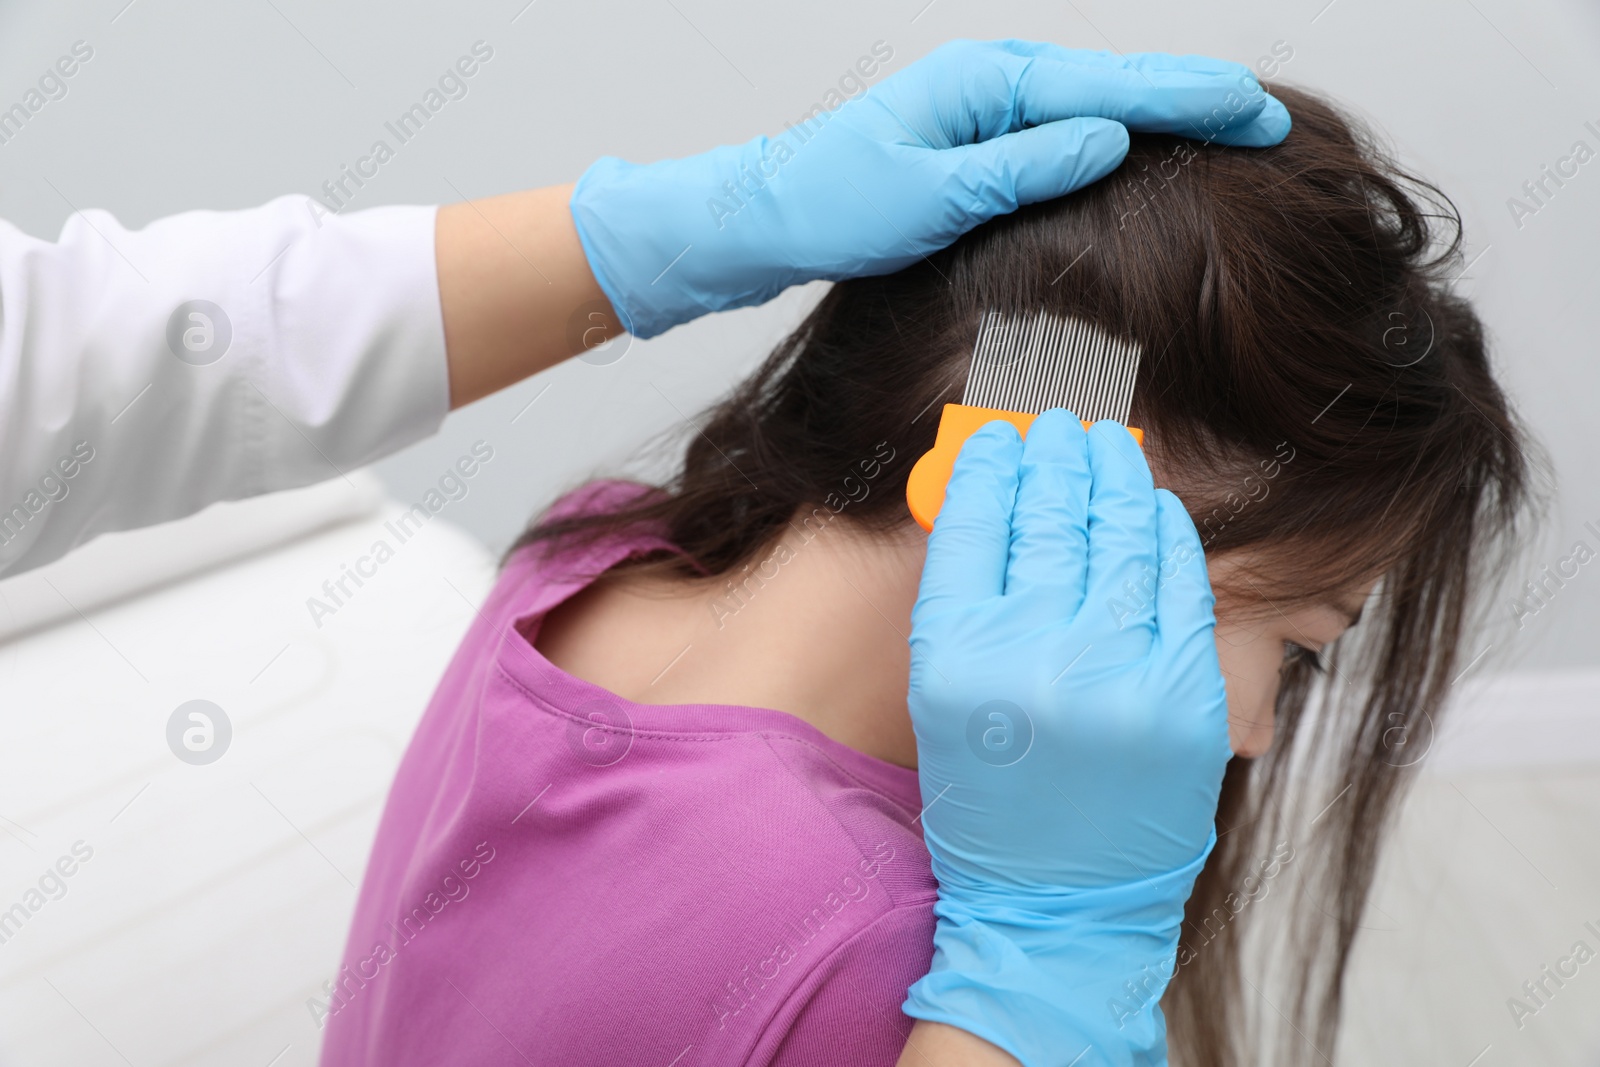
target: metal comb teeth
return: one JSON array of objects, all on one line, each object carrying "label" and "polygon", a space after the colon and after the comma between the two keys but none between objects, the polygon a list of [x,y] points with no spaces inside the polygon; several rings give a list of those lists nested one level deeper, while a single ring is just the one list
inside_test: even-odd
[{"label": "metal comb teeth", "polygon": [[1126,424],[1130,411],[1141,351],[1136,343],[1115,338],[1087,321],[1042,312],[1032,315],[1011,315],[989,310],[981,321],[962,404],[1032,414],[1061,406],[1089,423],[1108,418]]}]

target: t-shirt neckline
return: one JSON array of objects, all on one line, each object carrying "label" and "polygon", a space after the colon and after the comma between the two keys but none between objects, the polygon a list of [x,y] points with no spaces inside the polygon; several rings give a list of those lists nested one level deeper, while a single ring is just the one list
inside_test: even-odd
[{"label": "t-shirt neckline", "polygon": [[599,574],[629,556],[658,551],[681,552],[675,545],[653,533],[643,531],[602,541],[556,557],[540,544],[527,545],[507,561],[505,579],[520,571],[514,587],[534,593],[514,601],[503,617],[494,655],[495,664],[507,678],[546,711],[570,719],[578,732],[597,728],[587,715],[599,711],[604,721],[624,723],[618,730],[627,742],[646,737],[707,741],[731,740],[754,735],[809,745],[861,782],[906,809],[917,811],[921,800],[918,771],[881,760],[835,740],[801,718],[777,709],[733,704],[647,704],[628,700],[556,666],[533,645],[546,614],[593,582]]}]

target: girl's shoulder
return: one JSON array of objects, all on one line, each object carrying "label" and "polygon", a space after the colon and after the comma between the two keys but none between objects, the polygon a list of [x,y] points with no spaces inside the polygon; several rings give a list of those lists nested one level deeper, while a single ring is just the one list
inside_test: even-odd
[{"label": "girl's shoulder", "polygon": [[647,484],[623,479],[595,479],[578,486],[557,498],[540,517],[536,525],[552,521],[618,510],[623,507],[665,495],[663,490]]},{"label": "girl's shoulder", "polygon": [[[609,530],[548,539],[523,539],[522,543],[506,556],[501,585],[584,586],[614,564],[630,556],[649,552],[678,551],[657,526],[642,522],[624,531]],[[586,483],[558,497],[536,520],[532,530],[573,519],[613,512],[663,494],[662,489],[622,479],[600,479]]]}]

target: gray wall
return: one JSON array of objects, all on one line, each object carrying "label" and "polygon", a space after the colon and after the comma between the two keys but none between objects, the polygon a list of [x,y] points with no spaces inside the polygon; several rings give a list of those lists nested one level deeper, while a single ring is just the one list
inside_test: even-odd
[{"label": "gray wall", "polygon": [[[1284,40],[1295,54],[1279,76],[1335,94],[1379,126],[1413,167],[1443,185],[1464,211],[1473,266],[1461,282],[1491,324],[1506,382],[1549,453],[1547,527],[1512,576],[1520,584],[1582,540],[1600,551],[1600,483],[1595,476],[1599,264],[1592,245],[1600,215],[1600,161],[1589,163],[1535,215],[1515,223],[1506,201],[1581,138],[1599,150],[1600,70],[1593,62],[1600,18],[1583,0],[1229,2],[1225,4],[932,0],[754,6],[718,0],[536,0],[314,4],[303,0],[252,0],[224,5],[175,0],[96,0],[85,4],[6,4],[0,8],[0,106],[10,106],[76,39],[90,42],[96,54],[17,137],[0,148],[0,214],[35,234],[53,236],[74,206],[104,206],[132,225],[190,207],[246,207],[287,191],[316,192],[479,38],[496,49],[462,100],[454,101],[362,190],[357,204],[437,202],[571,180],[603,152],[646,161],[776,130],[814,103],[848,65],[881,38],[895,49],[894,70],[951,37],[1029,36],[1080,47],[1203,52],[1251,62]],[[770,307],[714,317],[633,348],[614,366],[569,365],[452,416],[441,436],[385,461],[378,469],[398,497],[413,498],[475,439],[490,440],[498,454],[452,515],[493,546],[505,546],[535,508],[594,469],[615,469],[653,434],[673,430],[726,387],[794,320],[815,292],[799,291]],[[1476,670],[1600,663],[1600,561],[1586,567],[1518,632],[1502,597],[1491,652]]]}]

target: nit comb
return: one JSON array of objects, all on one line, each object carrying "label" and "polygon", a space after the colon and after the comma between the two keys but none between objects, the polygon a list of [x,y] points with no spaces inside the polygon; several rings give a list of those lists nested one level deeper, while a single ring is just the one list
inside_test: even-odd
[{"label": "nit comb", "polygon": [[[917,461],[908,476],[907,499],[912,516],[924,530],[930,531],[942,506],[954,463],[964,441],[984,425],[997,419],[1011,422],[1023,436],[1038,414],[1058,406],[1078,414],[1086,429],[1103,418],[1126,423],[1131,406],[1141,351],[1136,343],[1111,336],[1088,321],[1042,313],[1015,316],[989,310],[981,322],[961,403],[944,405],[934,447]],[[1130,427],[1130,432],[1142,446],[1143,432]]]}]

